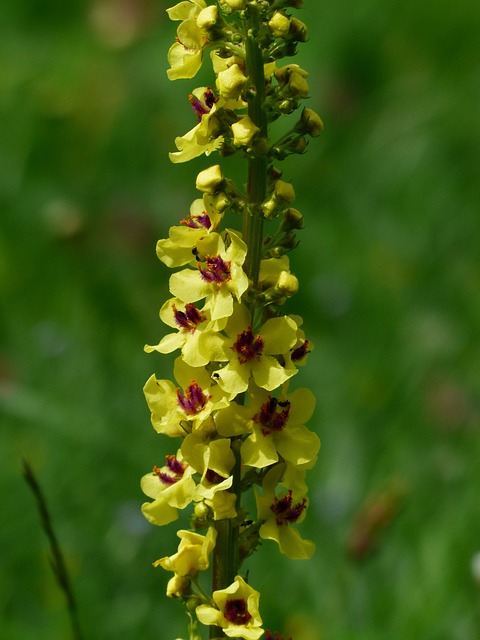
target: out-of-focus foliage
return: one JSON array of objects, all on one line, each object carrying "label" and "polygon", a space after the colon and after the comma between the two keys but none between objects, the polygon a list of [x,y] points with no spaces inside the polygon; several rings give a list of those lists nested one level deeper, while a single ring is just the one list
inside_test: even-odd
[{"label": "out-of-focus foliage", "polygon": [[[292,305],[300,310],[316,347],[298,382],[316,389],[318,407],[315,418],[323,449],[311,483],[312,508],[302,531],[317,541],[317,555],[309,563],[277,561],[267,543],[249,568],[262,595],[264,624],[298,640],[477,640],[480,635],[480,587],[471,572],[471,559],[479,549],[480,423],[480,213],[480,70],[478,52],[480,5],[473,0],[336,1],[307,0],[300,16],[309,26],[309,42],[301,48],[299,62],[310,71],[311,106],[321,113],[327,127],[305,156],[286,163],[284,179],[293,179],[307,226],[291,262],[302,286]],[[64,604],[48,568],[47,549],[32,497],[21,477],[21,457],[27,457],[39,474],[72,572],[86,638],[173,638],[185,633],[181,608],[163,598],[168,576],[150,563],[176,549],[175,528],[160,531],[142,520],[138,478],[168,453],[151,428],[141,389],[150,373],[168,377],[170,359],[142,353],[143,344],[158,340],[163,331],[157,309],[167,294],[166,272],[155,256],[155,243],[186,211],[195,194],[194,175],[210,161],[175,167],[166,158],[175,137],[194,125],[187,98],[188,82],[166,81],[166,52],[176,27],[166,19],[164,0],[4,0],[0,6],[0,489],[0,635],[3,640],[48,640],[69,637]]]}]

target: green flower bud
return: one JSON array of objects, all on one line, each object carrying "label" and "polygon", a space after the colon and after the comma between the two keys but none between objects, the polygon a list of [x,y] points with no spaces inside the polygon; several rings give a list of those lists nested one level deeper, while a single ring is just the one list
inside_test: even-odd
[{"label": "green flower bud", "polygon": [[302,229],[304,226],[304,217],[296,208],[289,207],[282,212],[283,221],[282,222],[280,228],[281,231],[290,231],[294,229]]},{"label": "green flower bud", "polygon": [[227,207],[231,204],[231,202],[226,193],[221,191],[213,196],[213,205],[216,210],[220,213],[224,212]]},{"label": "green flower bud", "polygon": [[290,153],[295,153],[299,154],[304,153],[308,143],[305,137],[301,136],[293,140],[286,146],[286,150]]},{"label": "green flower bud", "polygon": [[279,83],[279,84],[283,85],[288,81],[289,77],[294,71],[304,78],[308,77],[308,73],[297,64],[291,63],[293,64],[288,64],[278,69],[274,72],[275,77]]},{"label": "green flower bud", "polygon": [[309,86],[304,76],[296,71],[295,71],[290,74],[288,82],[288,87],[291,95],[297,98],[304,98],[308,97],[309,93]]},{"label": "green flower bud", "polygon": [[275,37],[285,37],[288,35],[290,27],[290,19],[279,11],[276,11],[273,15],[268,24],[272,32]]},{"label": "green flower bud", "polygon": [[295,127],[295,129],[298,133],[307,134],[313,137],[318,137],[323,130],[324,126],[322,121],[320,117],[316,112],[309,108],[304,108],[302,112],[300,120]]},{"label": "green flower bud", "polygon": [[308,32],[306,25],[301,21],[294,17],[290,20],[290,28],[289,35],[294,37],[295,41],[300,42],[307,42]]},{"label": "green flower bud", "polygon": [[292,184],[281,180],[277,180],[275,184],[274,191],[274,196],[278,203],[289,204],[295,199],[295,192]]},{"label": "green flower bud", "polygon": [[224,181],[224,177],[220,165],[214,165],[200,172],[197,177],[196,182],[196,188],[200,191],[213,194],[217,191]]}]

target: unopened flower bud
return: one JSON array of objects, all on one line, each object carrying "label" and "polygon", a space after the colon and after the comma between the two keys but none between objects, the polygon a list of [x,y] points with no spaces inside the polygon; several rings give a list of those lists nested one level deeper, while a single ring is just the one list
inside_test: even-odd
[{"label": "unopened flower bud", "polygon": [[228,7],[231,11],[240,10],[244,9],[246,5],[246,0],[221,0],[221,3],[222,7]]},{"label": "unopened flower bud", "polygon": [[278,110],[283,114],[287,115],[293,112],[296,108],[295,101],[291,100],[283,100],[279,105]]},{"label": "unopened flower bud", "polygon": [[292,202],[295,198],[295,192],[292,184],[288,182],[282,180],[278,180],[275,184],[274,190],[274,194],[276,199],[278,203],[288,204]]},{"label": "unopened flower bud", "polygon": [[238,122],[234,123],[231,127],[234,137],[233,143],[237,146],[248,146],[252,139],[255,134],[260,131],[260,128],[253,123],[249,116],[243,116]]},{"label": "unopened flower bud", "polygon": [[221,96],[227,99],[234,99],[238,98],[247,80],[247,78],[238,64],[234,64],[226,69],[218,73],[217,80],[217,86]]},{"label": "unopened flower bud", "polygon": [[275,37],[284,37],[289,34],[290,24],[290,19],[282,13],[277,10],[273,15],[268,24],[272,32]]},{"label": "unopened flower bud", "polygon": [[221,191],[213,195],[213,206],[219,213],[223,213],[227,207],[231,204],[231,200],[230,200],[225,192]]},{"label": "unopened flower bud", "polygon": [[220,165],[214,165],[200,172],[197,177],[196,182],[196,188],[200,191],[213,194],[217,191],[224,180],[224,177]]},{"label": "unopened flower bud", "polygon": [[289,231],[295,229],[302,229],[304,225],[304,217],[296,208],[289,207],[282,212],[283,221],[280,227],[280,231]]},{"label": "unopened flower bud", "polygon": [[167,597],[174,598],[183,598],[188,595],[191,591],[191,582],[189,578],[181,576],[175,574],[168,582],[166,592]]},{"label": "unopened flower bud", "polygon": [[307,42],[308,32],[306,25],[301,21],[294,17],[290,20],[290,28],[289,35],[293,36],[297,42]]},{"label": "unopened flower bud", "polygon": [[320,117],[316,112],[309,108],[304,108],[302,112],[301,117],[295,128],[296,131],[303,134],[307,134],[313,137],[318,137],[323,130],[324,126],[322,121]]},{"label": "unopened flower bud", "polygon": [[290,183],[281,180],[277,180],[274,185],[274,191],[270,198],[262,204],[262,210],[265,218],[270,219],[278,215],[279,209],[291,203],[295,198],[295,193],[293,187]]},{"label": "unopened flower bud", "polygon": [[283,296],[290,297],[297,293],[299,287],[299,283],[297,277],[287,271],[282,271],[276,284],[276,288],[278,292],[282,294]]},{"label": "unopened flower bud", "polygon": [[208,6],[200,11],[197,17],[197,24],[198,28],[208,31],[212,27],[217,23],[218,19],[218,9],[216,5]]},{"label": "unopened flower bud", "polygon": [[274,74],[277,81],[281,84],[285,84],[288,80],[289,76],[294,72],[299,74],[304,78],[308,77],[308,73],[297,64],[291,63],[284,66],[276,70]]},{"label": "unopened flower bud", "polygon": [[290,75],[288,82],[288,87],[291,95],[298,98],[304,98],[308,97],[309,93],[309,86],[304,76],[298,72],[294,71]]},{"label": "unopened flower bud", "polygon": [[291,141],[287,146],[287,150],[291,153],[295,153],[299,154],[304,153],[308,143],[305,137],[301,136]]}]

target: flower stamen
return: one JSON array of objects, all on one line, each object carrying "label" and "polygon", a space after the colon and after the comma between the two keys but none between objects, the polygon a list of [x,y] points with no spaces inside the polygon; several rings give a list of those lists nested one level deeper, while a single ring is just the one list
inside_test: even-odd
[{"label": "flower stamen", "polygon": [[[277,432],[282,431],[285,427],[288,419],[290,408],[290,401],[280,401],[273,397],[269,397],[269,400],[261,406],[260,411],[253,418],[253,420],[261,425],[261,431],[264,436],[266,436],[273,432]],[[279,406],[281,410],[277,410]]]},{"label": "flower stamen", "polygon": [[290,489],[287,494],[280,499],[276,497],[274,503],[270,506],[270,510],[276,515],[276,521],[277,525],[289,524],[297,521],[300,517],[306,507],[306,497],[300,502],[292,505],[292,492]]},{"label": "flower stamen", "polygon": [[208,283],[217,284],[223,284],[231,279],[231,271],[230,273],[231,263],[224,261],[220,255],[212,256],[207,255],[205,258],[205,267],[198,265],[199,270],[203,279]]},{"label": "flower stamen", "polygon": [[210,397],[207,393],[206,395],[196,381],[192,381],[189,386],[185,390],[185,394],[181,393],[179,388],[177,388],[177,401],[180,408],[184,410],[186,414],[195,415],[202,411]]},{"label": "flower stamen", "polygon": [[174,303],[172,306],[175,322],[180,328],[193,333],[196,329],[197,325],[204,321],[206,318],[204,314],[197,309],[193,303],[187,303],[184,312],[178,311]]},{"label": "flower stamen", "polygon": [[237,341],[233,344],[232,349],[237,352],[240,364],[243,364],[255,358],[259,358],[261,356],[264,345],[264,341],[260,335],[254,335],[251,327],[248,327],[248,329],[237,335]]}]

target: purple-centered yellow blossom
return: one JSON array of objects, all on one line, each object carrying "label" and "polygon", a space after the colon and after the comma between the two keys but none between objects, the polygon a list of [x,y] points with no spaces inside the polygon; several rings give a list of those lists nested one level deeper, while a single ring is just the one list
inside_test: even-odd
[{"label": "purple-centered yellow blossom", "polygon": [[205,153],[207,156],[215,150],[221,147],[224,139],[221,133],[221,124],[216,114],[219,109],[226,105],[225,100],[216,98],[210,88],[206,87],[200,87],[192,92],[189,97],[190,101],[198,119],[198,123],[189,131],[183,136],[175,138],[175,145],[179,151],[168,154],[170,159],[173,163],[186,162]]},{"label": "purple-centered yellow blossom", "polygon": [[222,330],[228,318],[212,321],[209,305],[205,305],[201,310],[193,303],[186,303],[177,298],[171,298],[165,302],[160,311],[160,317],[164,323],[178,330],[174,333],[170,333],[163,337],[157,345],[151,346],[147,345],[143,348],[148,353],[155,351],[166,354],[181,348],[183,360],[192,367],[202,367],[209,363],[210,359],[201,353],[198,348],[198,339],[202,332]]},{"label": "purple-centered yellow blossom", "polygon": [[285,464],[277,464],[268,471],[262,483],[263,496],[255,489],[259,520],[264,521],[259,530],[260,538],[274,540],[278,545],[281,553],[292,559],[307,559],[311,557],[316,549],[312,541],[302,539],[298,531],[292,525],[300,522],[304,519],[308,502],[306,497],[302,495],[296,495],[292,489],[282,490],[277,495],[276,488],[284,476]]},{"label": "purple-centered yellow blossom", "polygon": [[259,600],[260,594],[247,584],[243,578],[237,575],[234,582],[225,589],[214,591],[212,597],[215,606],[202,604],[195,609],[198,620],[203,624],[221,627],[225,635],[231,638],[243,638],[247,640],[257,640],[263,635],[262,622],[259,612]]},{"label": "purple-centered yellow blossom", "polygon": [[[192,433],[184,439],[182,446],[182,454],[188,462],[197,472],[201,477],[197,484],[195,496],[196,501],[204,500],[214,513],[214,519],[222,519],[226,517],[235,517],[236,513],[235,507],[236,495],[228,492],[232,485],[233,479],[231,474],[235,461],[234,455],[230,447],[230,440],[225,438],[216,439],[210,441],[202,435]],[[225,494],[220,497],[220,493]]]},{"label": "purple-centered yellow blossom", "polygon": [[223,217],[222,213],[218,211],[214,205],[212,196],[204,193],[203,198],[199,198],[193,201],[188,215],[179,221],[180,225],[170,227],[168,238],[158,240],[156,250],[158,258],[169,267],[179,267],[188,264],[195,264],[195,257],[193,251],[197,244],[203,237],[216,230]]},{"label": "purple-centered yellow blossom", "polygon": [[280,458],[294,465],[301,465],[309,462],[317,456],[320,446],[320,442],[318,436],[304,425],[312,416],[315,404],[315,398],[311,391],[300,388],[289,394],[283,392],[279,394],[278,398],[262,390],[252,393],[248,410],[249,422],[252,432],[243,443],[241,449],[241,454],[244,464],[260,468],[276,463]]},{"label": "purple-centered yellow blossom", "polygon": [[172,437],[184,436],[194,430],[211,429],[206,422],[213,410],[227,406],[228,402],[222,389],[212,381],[208,372],[202,367],[190,367],[181,358],[177,358],[174,367],[174,375],[180,386],[176,387],[170,380],[158,380],[153,374],[148,380],[144,388],[144,393],[151,412],[152,425],[157,432]]},{"label": "purple-centered yellow blossom", "polygon": [[196,245],[197,265],[197,270],[185,269],[172,275],[169,283],[171,294],[186,302],[195,302],[204,298],[209,306],[212,320],[216,320],[230,316],[233,310],[233,299],[239,300],[248,287],[248,279],[242,268],[246,255],[246,246],[237,233],[227,229],[224,236],[228,243],[227,247],[223,238],[219,234],[213,233],[201,239]]},{"label": "purple-centered yellow blossom", "polygon": [[145,502],[142,506],[142,513],[152,523],[160,526],[170,523],[178,518],[178,509],[184,509],[194,498],[196,485],[192,477],[194,470],[184,461],[180,452],[175,456],[166,456],[166,465],[160,468],[155,466],[152,473],[146,474],[141,479],[141,489],[148,497],[152,498],[154,502]]},{"label": "purple-centered yellow blossom", "polygon": [[205,354],[209,353],[212,360],[228,363],[213,373],[213,377],[224,391],[232,396],[246,391],[251,376],[259,387],[269,390],[279,387],[296,373],[296,368],[286,369],[277,356],[289,350],[296,341],[297,325],[288,315],[267,320],[257,332],[252,329],[249,311],[245,306],[237,304],[225,327],[226,336],[218,335],[202,336],[199,340],[199,347]]}]

